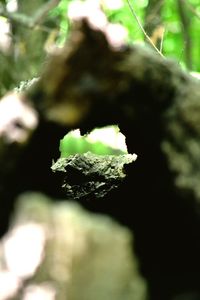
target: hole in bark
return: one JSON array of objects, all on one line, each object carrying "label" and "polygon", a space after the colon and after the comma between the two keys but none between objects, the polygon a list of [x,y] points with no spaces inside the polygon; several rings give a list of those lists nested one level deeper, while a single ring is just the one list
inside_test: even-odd
[{"label": "hole in bark", "polygon": [[117,155],[124,154],[128,153],[127,148],[125,141],[125,137],[120,131],[117,125],[113,125],[95,129],[88,134],[83,136],[81,136],[79,129],[71,131],[66,135],[64,137],[60,142],[60,147],[61,157],[66,157],[70,155],[78,153],[81,154],[89,151],[96,154],[100,155],[104,155],[108,154],[113,155]]}]

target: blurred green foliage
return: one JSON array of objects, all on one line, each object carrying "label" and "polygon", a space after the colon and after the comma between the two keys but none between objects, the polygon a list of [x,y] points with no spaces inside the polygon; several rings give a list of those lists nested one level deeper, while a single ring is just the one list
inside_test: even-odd
[{"label": "blurred green foliage", "polygon": [[85,153],[89,151],[95,154],[100,155],[116,155],[125,154],[126,152],[120,149],[116,149],[111,147],[100,141],[90,142],[92,141],[87,140],[87,137],[83,136],[75,136],[72,131],[71,133],[70,131],[60,142],[60,147],[61,157],[66,157],[77,153],[81,154]]},{"label": "blurred green foliage", "polygon": [[[178,6],[178,0],[158,0],[157,3],[162,5],[160,18],[164,27],[163,45],[163,49],[162,51],[165,56],[175,59],[177,63],[186,68],[185,57],[186,41],[183,32],[183,25]],[[192,67],[191,71],[200,71],[200,47],[199,43],[200,29],[200,0],[182,0],[183,9],[186,11],[186,16],[189,22],[188,31],[191,41],[191,62]],[[128,32],[127,43],[144,42],[144,35],[137,23],[131,11],[127,0],[122,0],[122,4],[120,8],[116,9],[111,9],[103,5],[104,10],[109,20],[114,23],[119,23],[127,29]],[[69,3],[77,0],[61,0],[60,5],[50,12],[53,15],[60,18],[60,32],[58,42],[61,45],[64,41],[69,28],[69,23],[66,17]],[[145,24],[145,19],[147,7],[151,0],[143,0],[137,1],[129,0],[130,3],[135,13],[143,25]]]},{"label": "blurred green foliage", "polygon": [[69,21],[67,17],[68,4],[72,1],[66,0],[61,0],[58,6],[49,12],[50,17],[57,19],[59,22],[59,34],[56,41],[59,46],[62,46],[64,43],[67,37],[67,35],[69,31]]}]

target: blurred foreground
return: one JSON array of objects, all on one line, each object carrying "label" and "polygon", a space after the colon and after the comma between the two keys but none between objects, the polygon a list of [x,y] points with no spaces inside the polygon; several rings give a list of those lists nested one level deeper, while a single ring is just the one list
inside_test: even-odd
[{"label": "blurred foreground", "polygon": [[17,201],[15,212],[8,232],[1,241],[0,246],[0,300],[16,299],[23,300],[51,300],[55,299],[64,300],[141,300],[146,299],[146,286],[145,282],[138,272],[137,258],[133,256],[131,249],[132,239],[131,232],[126,228],[119,225],[108,217],[100,215],[88,213],[75,202],[52,203],[50,199],[40,193],[26,193],[21,195]]}]

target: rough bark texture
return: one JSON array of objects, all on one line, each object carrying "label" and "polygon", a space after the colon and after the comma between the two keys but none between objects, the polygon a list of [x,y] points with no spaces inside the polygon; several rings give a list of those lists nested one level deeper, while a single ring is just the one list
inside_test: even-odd
[{"label": "rough bark texture", "polygon": [[47,193],[59,193],[59,188],[50,173],[50,159],[55,159],[57,143],[65,125],[68,129],[80,127],[83,134],[95,127],[112,124],[118,124],[126,139],[129,152],[138,154],[138,159],[134,164],[127,167],[128,176],[119,189],[111,191],[103,200],[94,198],[82,204],[90,210],[107,213],[129,227],[135,234],[135,245],[140,261],[141,269],[149,284],[151,300],[167,300],[200,297],[200,261],[199,257],[200,249],[199,183],[200,157],[200,119],[200,83],[182,71],[176,63],[160,57],[148,48],[137,46],[116,48],[108,42],[103,31],[93,28],[84,20],[76,24],[65,47],[57,51],[49,61],[43,74],[38,82],[24,95],[30,99],[38,112],[41,120],[28,145],[24,149],[16,174],[19,169],[23,177],[12,182],[12,186],[17,186],[17,191],[28,188],[43,190]]},{"label": "rough bark texture", "polygon": [[70,199],[89,200],[93,198],[102,198],[111,191],[118,188],[125,178],[125,169],[126,165],[132,163],[136,158],[135,156],[130,154],[124,155],[96,155],[90,152],[82,154],[71,155],[66,158],[61,158],[55,163],[51,167],[54,172],[59,172],[63,179],[63,184],[62,186],[65,192],[65,196]]}]

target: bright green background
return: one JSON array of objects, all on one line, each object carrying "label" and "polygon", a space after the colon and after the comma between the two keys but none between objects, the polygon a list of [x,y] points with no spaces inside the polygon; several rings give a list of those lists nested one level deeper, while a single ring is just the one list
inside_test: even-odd
[{"label": "bright green background", "polygon": [[[161,17],[165,28],[165,31],[163,43],[163,54],[167,57],[173,58],[185,68],[184,55],[185,42],[184,40],[182,30],[182,26],[177,7],[177,1],[173,0],[165,0],[163,5]],[[105,9],[106,14],[111,22],[119,23],[125,26],[128,31],[128,42],[131,43],[140,41],[140,42],[144,40],[144,36],[135,19],[130,9],[126,0],[123,0],[123,7],[117,10],[111,10]],[[200,71],[200,20],[186,5],[187,16],[190,21],[190,27],[189,31],[192,42],[192,71]],[[58,39],[58,43],[61,44],[64,42],[69,25],[66,19],[66,10],[70,0],[62,0],[59,6],[51,12],[51,14],[60,18],[61,24],[60,34]],[[142,0],[136,1],[130,0],[132,7],[139,18],[142,24],[144,24],[145,11],[148,4],[148,0]],[[200,18],[200,0],[187,0],[187,3],[193,6],[194,9]]]}]

